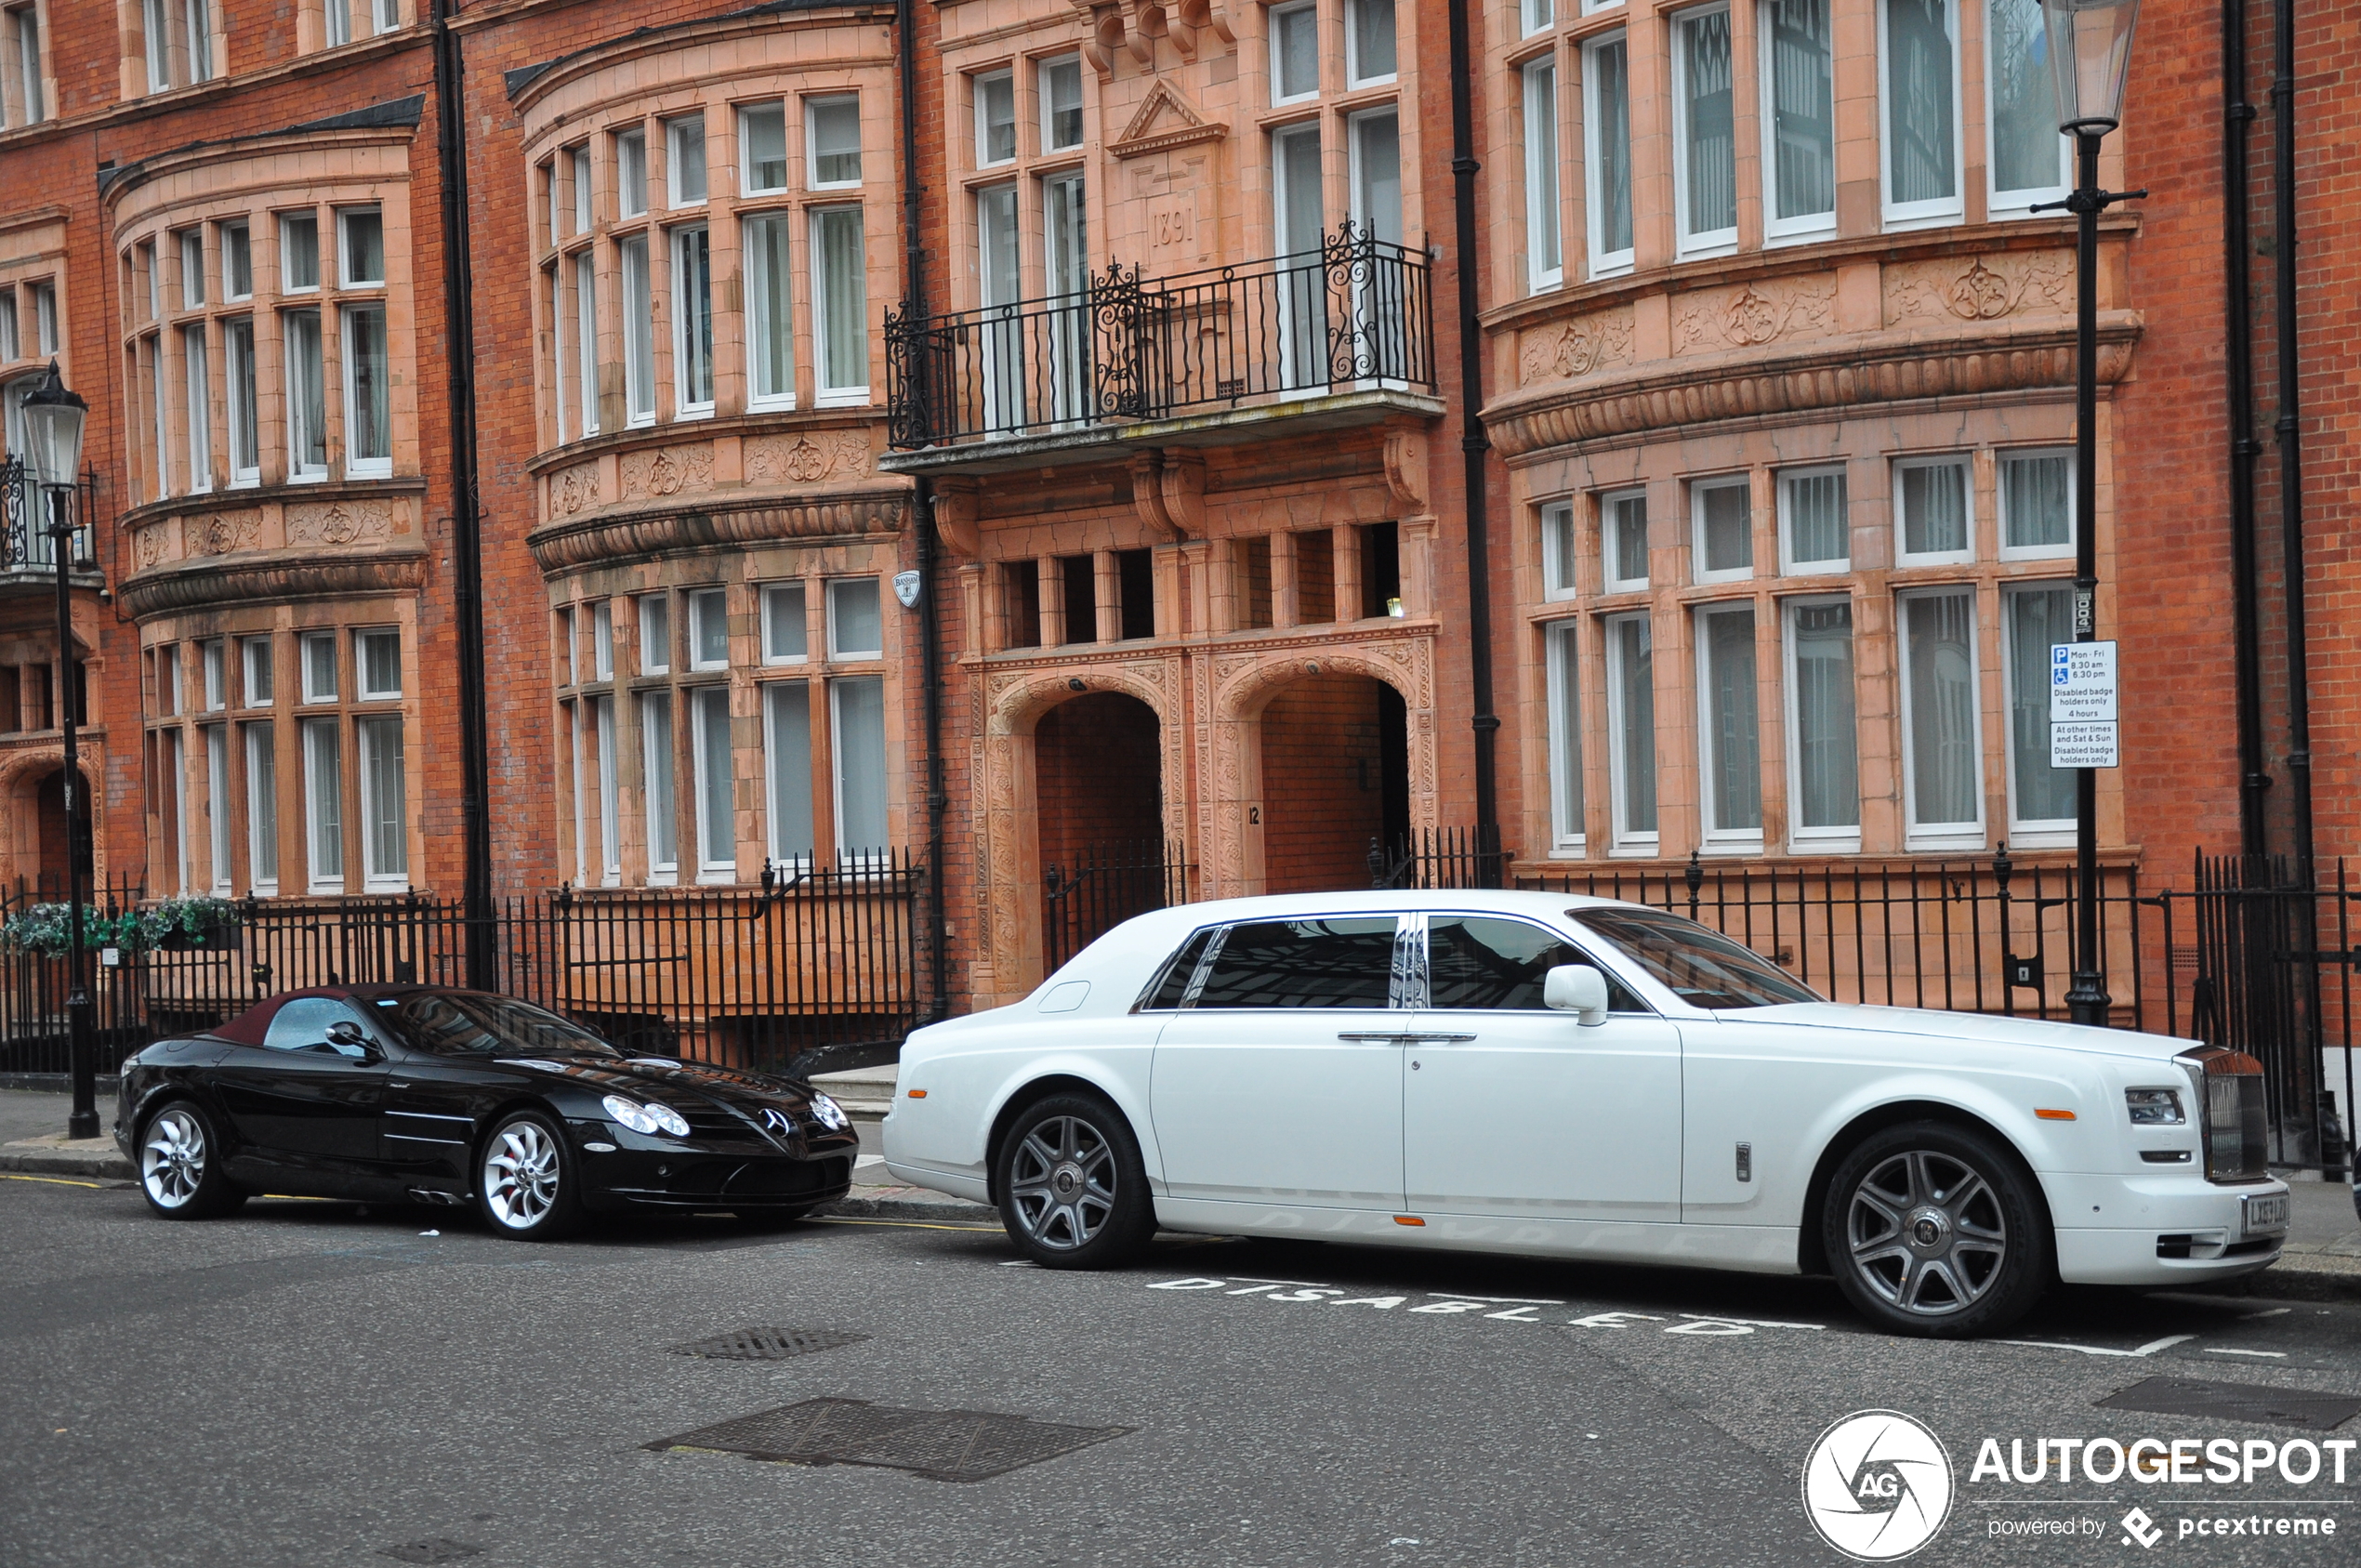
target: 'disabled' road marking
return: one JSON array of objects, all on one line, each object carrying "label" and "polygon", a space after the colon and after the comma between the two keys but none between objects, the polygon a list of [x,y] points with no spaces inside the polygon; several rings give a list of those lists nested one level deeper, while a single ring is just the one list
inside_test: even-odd
[{"label": "'disabled' road marking", "polygon": [[2169,1347],[2196,1339],[2198,1336],[2192,1334],[2181,1334],[2164,1337],[2130,1350],[2079,1345],[2058,1342],[2007,1339],[1993,1341],[1998,1344],[2073,1351],[2094,1356],[2122,1358],[2144,1358]]}]

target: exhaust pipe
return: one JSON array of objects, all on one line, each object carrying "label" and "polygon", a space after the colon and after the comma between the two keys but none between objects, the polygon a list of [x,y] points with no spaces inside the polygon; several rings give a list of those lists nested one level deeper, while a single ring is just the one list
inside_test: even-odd
[{"label": "exhaust pipe", "polygon": [[442,1191],[415,1187],[406,1190],[410,1201],[434,1206],[460,1206],[468,1201],[467,1196]]}]

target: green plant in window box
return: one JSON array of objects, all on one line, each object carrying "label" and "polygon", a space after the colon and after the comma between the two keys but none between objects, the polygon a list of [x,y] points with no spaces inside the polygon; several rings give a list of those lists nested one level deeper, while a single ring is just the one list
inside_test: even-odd
[{"label": "green plant in window box", "polygon": [[[95,952],[110,946],[129,952],[201,950],[234,946],[242,925],[239,905],[231,901],[211,896],[171,897],[131,908],[101,911],[86,904],[83,911],[85,949]],[[19,951],[52,955],[67,955],[71,944],[70,905],[59,902],[31,905],[0,922],[0,942]]]}]

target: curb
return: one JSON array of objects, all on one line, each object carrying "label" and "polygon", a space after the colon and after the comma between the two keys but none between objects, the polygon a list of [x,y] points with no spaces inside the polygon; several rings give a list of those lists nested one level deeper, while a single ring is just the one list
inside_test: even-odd
[{"label": "curb", "polygon": [[996,1230],[1001,1227],[1001,1215],[996,1207],[953,1199],[870,1198],[852,1195],[814,1211],[813,1218],[867,1219],[991,1226]]},{"label": "curb", "polygon": [[0,1154],[0,1171],[82,1177],[86,1179],[132,1180],[137,1175],[131,1163],[118,1153],[87,1153],[76,1152],[41,1153],[13,1152]]},{"label": "curb", "polygon": [[2311,1266],[2291,1266],[2295,1262],[2284,1254],[2281,1261],[2240,1283],[2250,1295],[2322,1301],[2361,1300],[2361,1259],[2322,1258]]}]

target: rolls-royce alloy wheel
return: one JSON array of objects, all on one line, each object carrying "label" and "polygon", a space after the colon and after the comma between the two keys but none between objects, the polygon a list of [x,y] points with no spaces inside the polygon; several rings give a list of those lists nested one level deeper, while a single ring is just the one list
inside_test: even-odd
[{"label": "rolls-royce alloy wheel", "polygon": [[153,1212],[170,1219],[201,1219],[227,1213],[243,1204],[246,1194],[230,1183],[219,1168],[223,1151],[206,1113],[196,1103],[184,1100],[168,1104],[149,1120],[139,1140],[139,1166],[142,1192]]},{"label": "rolls-royce alloy wheel", "polygon": [[481,1151],[478,1178],[479,1204],[496,1232],[518,1239],[545,1240],[573,1233],[582,1223],[575,1168],[555,1124],[538,1112],[515,1113],[495,1127]]},{"label": "rolls-royce alloy wheel", "polygon": [[1831,1268],[1847,1297],[1863,1314],[1893,1333],[1947,1337],[1994,1332],[2025,1314],[2046,1288],[2053,1267],[2049,1219],[2019,1161],[1988,1136],[1936,1122],[1887,1128],[1866,1140],[1839,1165],[1824,1214],[1824,1241]]},{"label": "rolls-royce alloy wheel", "polygon": [[1103,1268],[1134,1257],[1154,1234],[1154,1219],[1141,1155],[1128,1122],[1113,1105],[1093,1096],[1068,1094],[1046,1099],[1022,1113],[1001,1143],[995,1183],[1006,1229],[1020,1249],[1045,1267]]}]

